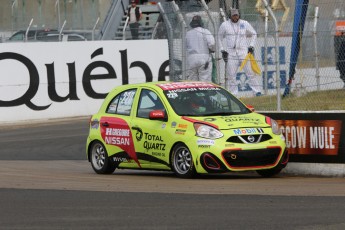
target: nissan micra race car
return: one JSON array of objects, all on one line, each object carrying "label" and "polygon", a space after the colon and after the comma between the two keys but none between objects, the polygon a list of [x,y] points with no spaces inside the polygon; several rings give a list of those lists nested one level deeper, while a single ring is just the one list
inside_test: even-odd
[{"label": "nissan micra race car", "polygon": [[198,174],[253,170],[265,177],[276,176],[288,163],[288,153],[285,146],[285,141],[276,121],[266,116],[254,112],[230,93],[218,85],[202,82],[152,82],[146,83],[119,86],[112,90],[105,99],[98,113],[92,116],[90,120],[90,129],[86,144],[87,157],[96,173],[103,174],[112,174],[116,168],[133,169],[171,170],[179,177],[190,178]]}]

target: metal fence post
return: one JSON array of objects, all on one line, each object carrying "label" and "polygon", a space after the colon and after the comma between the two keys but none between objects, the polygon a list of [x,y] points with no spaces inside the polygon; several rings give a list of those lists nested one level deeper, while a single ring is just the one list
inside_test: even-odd
[{"label": "metal fence post", "polygon": [[185,80],[186,80],[186,69],[187,71],[186,64],[186,42],[184,38],[186,37],[187,26],[185,22],[182,14],[179,9],[178,5],[173,0],[172,4],[174,12],[177,14],[178,18],[178,19],[181,23],[181,27],[182,39],[181,38],[182,46],[182,55],[181,59],[182,63],[182,79]]},{"label": "metal fence post", "polygon": [[269,10],[265,9],[265,26],[264,43],[264,77],[264,91],[267,96],[268,90],[268,84],[267,79],[268,81],[268,66],[267,57],[268,53],[267,49],[268,31],[268,11]]},{"label": "metal fence post", "polygon": [[29,24],[29,26],[28,26],[26,31],[25,34],[24,42],[27,42],[28,40],[28,34],[33,22],[33,18],[32,18]]},{"label": "metal fence post", "polygon": [[[160,11],[167,28],[167,32],[172,39],[173,36],[173,29],[169,20],[160,2],[158,2],[158,7]],[[175,68],[172,68],[173,63],[170,63],[170,74],[169,80],[171,81],[175,81],[178,79],[175,79]],[[168,45],[169,51],[170,61],[172,60],[174,61],[175,59],[173,49],[174,48],[172,44],[170,44]]]},{"label": "metal fence post", "polygon": [[[207,5],[205,1],[206,0],[201,0],[201,2],[213,26],[214,30],[215,48],[215,60],[219,60],[219,54],[218,37],[218,27],[217,27],[215,22],[210,13],[209,7]],[[220,82],[220,73],[221,72],[217,71],[217,84],[221,83]],[[219,70],[219,63],[220,62],[216,61],[216,69]]]},{"label": "metal fence post", "polygon": [[263,0],[265,7],[271,16],[273,20],[275,28],[275,38],[274,36],[275,44],[275,48],[276,50],[275,55],[276,73],[277,95],[277,111],[281,111],[281,98],[280,75],[280,67],[279,48],[279,32],[277,20],[272,10],[269,6],[267,0]]},{"label": "metal fence post", "polygon": [[317,27],[318,15],[319,7],[315,7],[314,23],[313,28],[314,47],[315,55],[315,75],[317,83],[317,91],[320,91],[320,77],[319,62],[319,58],[317,42]]}]

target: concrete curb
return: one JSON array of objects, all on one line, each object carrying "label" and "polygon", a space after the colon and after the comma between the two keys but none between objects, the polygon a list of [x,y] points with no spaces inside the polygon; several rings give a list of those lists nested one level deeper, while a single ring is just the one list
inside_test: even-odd
[{"label": "concrete curb", "polygon": [[337,177],[345,177],[345,164],[337,164],[315,163],[299,163],[295,162],[291,163],[290,161],[287,166],[282,172],[282,173],[287,174],[300,175],[325,176],[330,177],[328,176]]}]

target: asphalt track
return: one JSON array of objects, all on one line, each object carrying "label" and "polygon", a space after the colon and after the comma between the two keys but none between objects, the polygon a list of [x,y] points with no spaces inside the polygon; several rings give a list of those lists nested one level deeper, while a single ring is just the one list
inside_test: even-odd
[{"label": "asphalt track", "polygon": [[85,158],[85,140],[88,133],[88,118],[75,118],[67,120],[45,121],[30,124],[10,125],[0,126],[0,229],[304,229],[345,229],[345,178],[333,177],[310,177],[282,174],[274,178],[262,178],[254,173],[242,173],[205,176],[190,180],[176,178],[171,172],[164,172],[117,170],[113,175],[96,175]]}]

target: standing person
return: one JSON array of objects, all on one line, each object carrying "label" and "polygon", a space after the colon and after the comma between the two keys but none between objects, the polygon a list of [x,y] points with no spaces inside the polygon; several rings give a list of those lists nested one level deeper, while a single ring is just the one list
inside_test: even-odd
[{"label": "standing person", "polygon": [[338,51],[337,62],[337,67],[340,73],[340,77],[344,83],[343,89],[344,87],[345,89],[345,32],[344,30],[341,34],[341,37]]},{"label": "standing person", "polygon": [[188,80],[195,80],[207,82],[212,82],[212,58],[211,53],[215,51],[215,41],[214,37],[208,29],[203,28],[203,23],[201,17],[198,15],[194,15],[190,23],[191,28],[186,34],[186,39],[187,61],[187,68]]},{"label": "standing person", "polygon": [[[230,9],[230,19],[222,23],[219,29],[219,37],[220,49],[222,53],[223,58],[228,60],[226,68],[227,88],[231,93],[237,96],[238,92],[238,87],[236,81],[236,76],[238,69],[242,62],[245,58],[248,53],[254,53],[254,46],[256,42],[257,34],[253,27],[252,27],[248,21],[240,19],[239,11],[236,9]],[[250,62],[246,62],[248,63],[244,67],[244,71],[249,79],[248,83],[254,92],[256,96],[261,96],[261,87],[258,76],[255,76],[254,72],[252,71]],[[247,39],[247,35],[251,35],[251,37]]]},{"label": "standing person", "polygon": [[136,1],[134,0],[131,1],[131,6],[128,10],[127,16],[129,17],[129,25],[131,32],[132,39],[134,40],[138,39],[139,35],[139,28],[140,24],[139,21],[141,20],[142,16],[142,12],[140,8],[136,5]]}]

